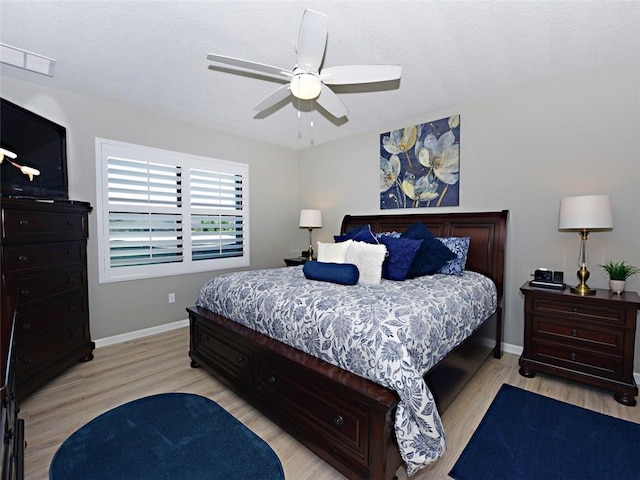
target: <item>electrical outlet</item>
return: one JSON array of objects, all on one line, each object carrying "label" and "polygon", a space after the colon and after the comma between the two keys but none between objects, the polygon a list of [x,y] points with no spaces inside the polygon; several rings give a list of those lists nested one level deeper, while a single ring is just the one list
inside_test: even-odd
[{"label": "electrical outlet", "polygon": [[171,303],[175,303],[175,293],[169,293],[168,296],[168,302]]}]

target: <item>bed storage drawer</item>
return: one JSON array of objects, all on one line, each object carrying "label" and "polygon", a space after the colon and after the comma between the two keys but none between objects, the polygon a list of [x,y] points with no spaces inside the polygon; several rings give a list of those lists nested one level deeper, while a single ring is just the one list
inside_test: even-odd
[{"label": "bed storage drawer", "polygon": [[232,381],[237,381],[247,386],[251,386],[252,382],[252,356],[251,352],[220,332],[213,326],[207,325],[197,322],[193,327],[192,332],[194,336],[194,350],[197,354],[206,358],[218,366],[218,371],[227,377]]},{"label": "bed storage drawer", "polygon": [[278,366],[258,357],[256,361],[256,387],[266,402],[281,414],[287,416],[292,424],[309,431],[313,431],[317,442],[323,445],[328,451],[342,455],[348,452],[349,461],[360,463],[365,467],[367,462],[369,415],[367,405],[359,403],[357,399],[340,394],[335,385],[327,385],[327,380],[315,375],[300,371],[295,365]]}]

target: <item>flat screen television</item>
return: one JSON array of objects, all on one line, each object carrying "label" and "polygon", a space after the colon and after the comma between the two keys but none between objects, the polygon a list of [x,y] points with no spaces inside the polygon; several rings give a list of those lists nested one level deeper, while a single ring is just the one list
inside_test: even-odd
[{"label": "flat screen television", "polygon": [[[2,196],[68,199],[67,155],[66,150],[66,128],[0,97],[0,146],[18,155],[15,160],[6,156],[0,167],[1,192]],[[30,178],[9,162],[9,159],[18,165],[34,168],[40,171],[39,175]]]}]

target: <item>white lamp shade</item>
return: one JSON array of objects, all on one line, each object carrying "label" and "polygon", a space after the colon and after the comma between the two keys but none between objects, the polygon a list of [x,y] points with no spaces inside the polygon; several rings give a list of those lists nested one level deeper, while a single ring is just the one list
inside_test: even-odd
[{"label": "white lamp shade", "polygon": [[322,228],[322,216],[320,210],[311,210],[303,209],[300,213],[299,227],[304,228]]},{"label": "white lamp shade", "polygon": [[586,230],[590,231],[600,229],[612,229],[613,225],[611,203],[608,195],[588,195],[582,196],[569,197],[562,199],[560,207],[559,222],[559,230]]}]

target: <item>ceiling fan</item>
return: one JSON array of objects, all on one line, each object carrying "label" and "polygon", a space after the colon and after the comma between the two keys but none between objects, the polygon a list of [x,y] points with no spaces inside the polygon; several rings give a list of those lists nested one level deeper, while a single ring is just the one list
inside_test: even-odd
[{"label": "ceiling fan", "polygon": [[321,68],[326,48],[328,16],[306,8],[303,16],[297,42],[297,65],[292,69],[281,68],[252,61],[211,53],[206,56],[208,60],[288,82],[270,94],[253,108],[257,111],[262,111],[285,99],[290,95],[302,100],[314,100],[325,110],[336,118],[346,117],[348,111],[338,96],[326,85],[340,85],[372,83],[396,80],[401,77],[401,67],[397,65],[351,65]]}]

